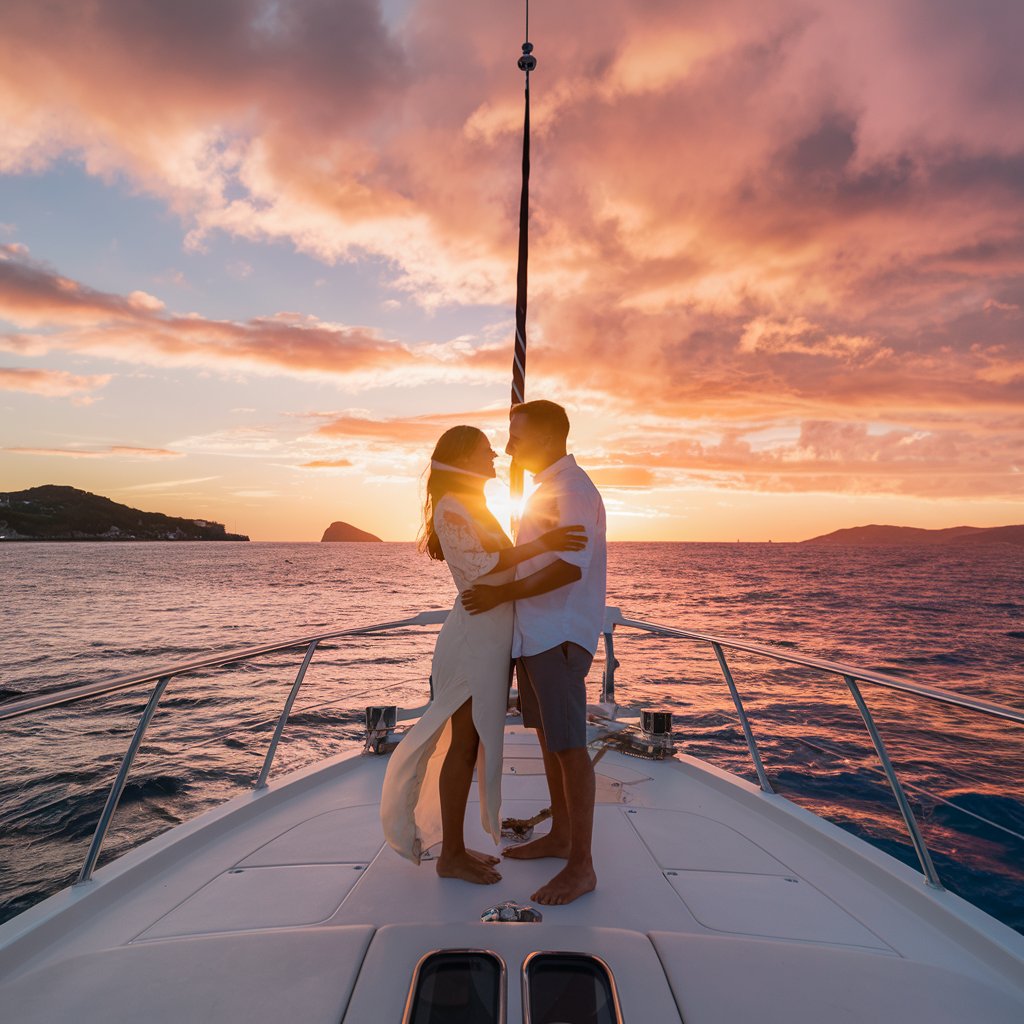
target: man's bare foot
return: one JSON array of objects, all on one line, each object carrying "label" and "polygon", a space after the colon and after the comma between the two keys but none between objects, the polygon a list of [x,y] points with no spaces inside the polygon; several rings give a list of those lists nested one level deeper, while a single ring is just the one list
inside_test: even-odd
[{"label": "man's bare foot", "polygon": [[466,853],[485,864],[493,866],[500,862],[500,857],[471,849],[467,849]]},{"label": "man's bare foot", "polygon": [[504,848],[503,855],[508,858],[517,859],[536,859],[550,857],[568,858],[570,850],[570,839],[546,834],[528,843],[521,845],[512,845]]},{"label": "man's bare foot", "polygon": [[501,880],[501,875],[491,867],[475,857],[468,851],[464,851],[460,854],[448,856],[442,855],[438,858],[436,868],[438,875],[442,877],[459,878],[477,884],[487,885],[496,883]]},{"label": "man's bare foot", "polygon": [[564,905],[595,889],[597,882],[596,875],[592,866],[579,867],[572,865],[568,865],[530,897],[532,900],[542,905]]}]

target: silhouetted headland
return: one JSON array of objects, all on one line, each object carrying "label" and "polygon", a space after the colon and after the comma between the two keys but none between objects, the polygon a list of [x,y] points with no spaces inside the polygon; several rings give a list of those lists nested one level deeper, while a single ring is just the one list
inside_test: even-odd
[{"label": "silhouetted headland", "polygon": [[801,542],[806,544],[893,546],[950,546],[1005,543],[1024,546],[1024,525],[983,528],[965,526],[942,529],[930,529],[884,525],[869,525],[859,527],[843,529]]},{"label": "silhouetted headland", "polygon": [[382,542],[382,539],[370,533],[361,530],[345,522],[337,521],[329,525],[322,538],[322,542]]},{"label": "silhouetted headland", "polygon": [[20,491],[0,493],[0,540],[33,541],[249,541],[247,536],[227,532],[223,524],[201,519],[188,519],[141,511],[100,496],[68,486],[45,485]]}]

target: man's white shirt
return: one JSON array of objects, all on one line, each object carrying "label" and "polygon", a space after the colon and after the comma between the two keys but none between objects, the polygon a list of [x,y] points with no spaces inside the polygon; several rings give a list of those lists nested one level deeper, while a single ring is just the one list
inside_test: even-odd
[{"label": "man's white shirt", "polygon": [[555,527],[582,524],[587,536],[587,546],[581,551],[547,552],[516,566],[516,579],[522,579],[559,560],[578,566],[583,574],[578,581],[541,595],[516,602],[512,657],[538,654],[569,641],[595,654],[603,626],[606,594],[606,522],[603,502],[597,488],[571,455],[566,455],[535,476],[536,489],[529,499],[521,521],[517,542],[525,544]]}]

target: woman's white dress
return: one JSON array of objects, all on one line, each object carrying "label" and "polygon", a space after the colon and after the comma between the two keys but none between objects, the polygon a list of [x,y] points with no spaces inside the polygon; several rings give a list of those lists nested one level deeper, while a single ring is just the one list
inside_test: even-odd
[{"label": "woman's white dress", "polygon": [[[426,712],[392,752],[385,776],[381,801],[381,817],[385,839],[399,854],[417,863],[424,852],[442,839],[439,793],[439,773],[450,743],[452,714],[472,697],[472,717],[480,739],[476,765],[482,825],[498,844],[500,837],[501,778],[504,728],[510,672],[513,607],[511,601],[479,615],[468,614],[458,597],[437,638],[432,664],[434,697]],[[486,537],[490,548],[507,542],[501,533],[490,535],[455,496],[445,495],[434,510],[434,528],[460,595],[485,575],[487,584],[502,584],[514,579],[514,569],[493,573],[499,553],[485,548],[482,538]]]}]

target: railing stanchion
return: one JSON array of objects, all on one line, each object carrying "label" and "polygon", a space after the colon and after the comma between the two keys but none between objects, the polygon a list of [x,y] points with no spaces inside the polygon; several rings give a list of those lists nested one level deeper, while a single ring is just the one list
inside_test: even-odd
[{"label": "railing stanchion", "polygon": [[746,741],[762,790],[767,793],[775,793],[768,779],[739,693],[721,647],[716,641],[711,644],[730,692],[740,720],[741,725]]},{"label": "railing stanchion", "polygon": [[313,640],[308,646],[303,660],[277,723],[266,757],[254,789],[265,788],[279,741],[311,660],[318,644],[318,640]]},{"label": "railing stanchion", "polygon": [[853,697],[864,722],[889,783],[909,833],[928,886],[942,890],[943,887],[920,829],[888,754],[881,736],[854,677],[849,675],[843,677]]},{"label": "railing stanchion", "polygon": [[614,703],[615,695],[615,687],[614,674],[618,663],[615,658],[613,633],[614,625],[610,625],[603,633],[605,656],[605,663],[601,699],[601,703]]},{"label": "railing stanchion", "polygon": [[171,677],[165,676],[159,679],[140,718],[129,746],[124,756],[120,767],[103,809],[84,862],[75,884],[80,884],[90,881],[94,869],[111,820],[123,792],[131,766],[159,701]]}]

